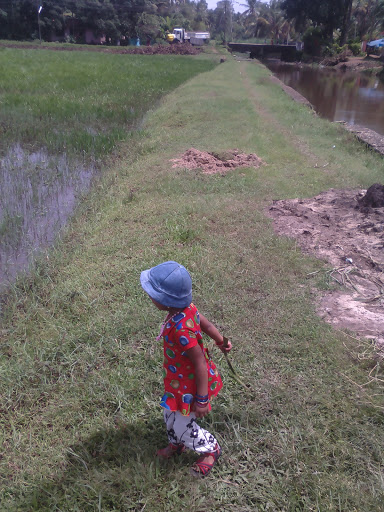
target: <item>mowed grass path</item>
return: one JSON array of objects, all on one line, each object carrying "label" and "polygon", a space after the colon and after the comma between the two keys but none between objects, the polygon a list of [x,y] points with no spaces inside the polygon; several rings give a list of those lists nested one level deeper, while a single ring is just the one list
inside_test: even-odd
[{"label": "mowed grass path", "polygon": [[[383,500],[383,403],[380,382],[359,388],[376,362],[369,358],[356,340],[329,327],[316,316],[314,302],[317,290],[331,286],[321,276],[325,263],[303,255],[294,241],[275,235],[265,210],[273,199],[312,196],[331,187],[364,187],[383,179],[383,158],[367,151],[339,126],[329,124],[294,102],[268,80],[268,70],[254,62],[240,63],[230,60],[213,71],[199,75],[177,89],[145,121],[146,134],[121,149],[120,159],[83,205],[60,247],[37,269],[35,275],[17,284],[1,332],[1,510],[72,511],[265,511],[381,511]],[[139,271],[167,259],[176,259],[193,273],[195,304],[233,340],[232,363],[250,387],[246,391],[231,379],[224,358],[212,347],[213,354],[222,371],[225,384],[206,423],[222,443],[223,455],[216,469],[207,480],[191,480],[187,469],[194,456],[190,455],[162,464],[153,455],[166,441],[159,400],[161,393],[162,346],[154,340],[162,317],[139,287]],[[222,176],[172,168],[170,161],[190,147],[218,152],[234,148],[256,153],[268,164],[258,169],[239,169]],[[321,271],[314,279],[308,273]]]}]

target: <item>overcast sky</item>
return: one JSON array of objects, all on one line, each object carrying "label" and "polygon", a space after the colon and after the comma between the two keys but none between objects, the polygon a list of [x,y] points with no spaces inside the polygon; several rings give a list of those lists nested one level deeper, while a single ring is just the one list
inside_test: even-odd
[{"label": "overcast sky", "polygon": [[[233,3],[235,12],[244,12],[246,9],[246,7],[242,4],[246,4],[246,0],[233,0]],[[217,1],[219,0],[206,0],[208,4],[208,8],[213,9],[215,9],[217,4]],[[268,2],[268,0],[264,0],[262,1]]]},{"label": "overcast sky", "polygon": [[[246,1],[243,2],[242,0],[236,0],[238,1],[233,1],[234,7],[235,12],[242,12],[247,9],[240,4],[246,3]],[[208,8],[210,9],[214,9],[216,8],[217,2],[219,0],[206,0],[208,4]]]}]

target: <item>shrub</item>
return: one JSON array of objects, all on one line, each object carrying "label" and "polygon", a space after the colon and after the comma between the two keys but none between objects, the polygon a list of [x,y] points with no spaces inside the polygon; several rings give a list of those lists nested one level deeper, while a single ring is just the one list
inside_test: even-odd
[{"label": "shrub", "polygon": [[311,27],[303,34],[304,49],[305,53],[314,56],[321,56],[321,49],[324,45],[326,41],[325,35],[322,29],[318,27]]},{"label": "shrub", "polygon": [[361,44],[357,42],[356,42],[348,44],[349,51],[350,50],[355,57],[361,53]]}]

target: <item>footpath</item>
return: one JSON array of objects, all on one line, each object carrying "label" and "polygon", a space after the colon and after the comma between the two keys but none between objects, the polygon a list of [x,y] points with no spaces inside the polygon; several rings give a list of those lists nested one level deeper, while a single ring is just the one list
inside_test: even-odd
[{"label": "footpath", "polygon": [[[282,511],[382,511],[384,454],[382,365],[373,343],[352,331],[338,330],[317,315],[318,298],[336,288],[347,294],[349,289],[329,278],[330,265],[317,253],[305,252],[296,240],[277,233],[269,211],[274,201],[313,198],[329,190],[358,191],[383,180],[383,157],[366,149],[347,130],[317,117],[310,109],[293,101],[257,62],[228,60],[209,72],[194,78],[166,97],[144,120],[140,131],[115,156],[109,172],[82,205],[61,244],[31,277],[16,285],[2,329],[2,394],[0,428],[2,433],[0,510],[80,510],[189,511],[218,510],[226,512]],[[224,454],[207,480],[191,480],[188,471],[194,456],[186,455],[162,464],[153,455],[166,442],[160,409],[162,349],[154,340],[162,317],[139,287],[140,271],[170,258],[181,262],[192,272],[195,305],[231,339],[234,347],[229,358],[246,387],[232,379],[224,358],[210,346],[225,384],[206,423],[218,438]],[[186,156],[198,154],[199,165],[187,167]],[[212,172],[204,171],[204,154]],[[245,167],[231,165],[239,157]]]}]

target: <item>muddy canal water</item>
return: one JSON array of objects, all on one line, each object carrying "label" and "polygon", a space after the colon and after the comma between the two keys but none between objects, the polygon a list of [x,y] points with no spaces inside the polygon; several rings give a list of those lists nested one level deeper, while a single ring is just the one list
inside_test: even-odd
[{"label": "muddy canal water", "polygon": [[314,107],[318,114],[332,121],[344,121],[354,125],[360,125],[371,129],[384,136],[384,84],[377,77],[360,73],[336,71],[328,68],[313,68],[308,66],[292,65],[270,60],[265,62],[268,68],[284,83],[302,94]]},{"label": "muddy canal water", "polygon": [[26,270],[33,259],[52,243],[60,230],[66,223],[82,195],[89,190],[93,178],[97,173],[96,168],[91,165],[68,160],[66,156],[50,156],[45,151],[27,152],[19,145],[14,145],[0,160],[0,296],[20,272]]}]

